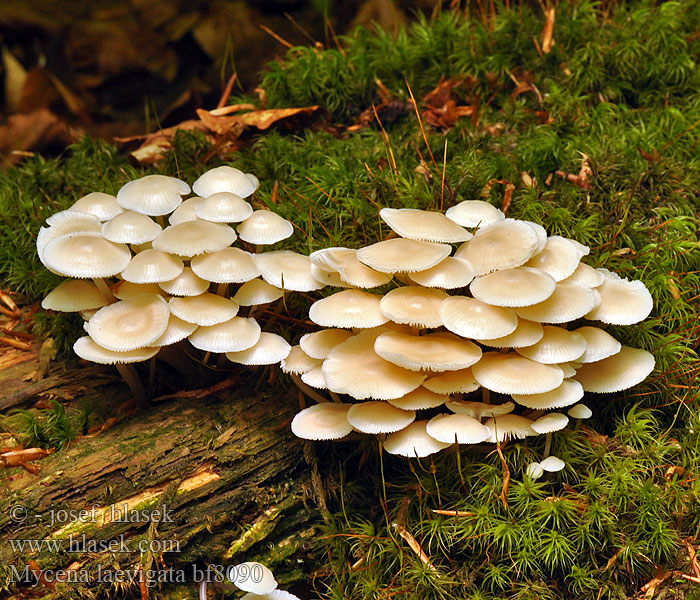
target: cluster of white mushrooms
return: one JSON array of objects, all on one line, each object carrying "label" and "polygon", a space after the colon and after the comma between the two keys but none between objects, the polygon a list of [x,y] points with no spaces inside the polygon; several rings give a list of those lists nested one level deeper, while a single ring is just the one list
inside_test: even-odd
[{"label": "cluster of white mushrooms", "polygon": [[[254,308],[280,299],[284,289],[316,289],[323,286],[315,280],[307,285],[282,277],[283,265],[309,259],[287,251],[257,253],[232,246],[238,237],[253,251],[261,245],[273,244],[293,235],[293,225],[270,210],[254,210],[245,199],[259,187],[257,177],[226,165],[205,172],[193,184],[194,197],[183,200],[190,192],[189,184],[173,177],[151,175],[129,182],[114,196],[96,191],[81,198],[67,210],[52,215],[37,236],[37,250],[42,263],[54,273],[73,278],[60,284],[41,302],[44,308],[59,311],[80,311],[84,318],[87,335],[75,341],[74,351],[85,360],[106,364],[115,364],[136,395],[143,399],[143,387],[130,364],[151,359],[165,346],[173,345],[187,338],[194,347],[206,353],[225,353],[229,360],[247,365],[275,364],[287,356],[291,347],[281,336],[263,331],[253,316]],[[240,316],[241,307],[247,307],[247,315]],[[238,223],[237,232],[228,224]]]},{"label": "cluster of white mushrooms", "polygon": [[[610,393],[630,388],[645,379],[654,368],[654,356],[643,350],[623,346],[611,334],[587,321],[627,326],[647,318],[653,301],[643,282],[626,280],[605,269],[595,269],[580,261],[590,249],[571,239],[548,235],[539,224],[509,218],[485,201],[464,201],[443,213],[409,209],[381,209],[380,216],[398,236],[360,249],[328,248],[311,254],[313,276],[327,284],[347,288],[312,304],[309,318],[324,329],[304,336],[281,364],[318,403],[298,413],[291,424],[296,436],[314,440],[340,439],[354,432],[381,435],[386,452],[408,457],[424,457],[454,444],[476,444],[546,434],[545,460],[529,466],[532,477],[564,468],[564,462],[549,454],[552,432],[565,428],[570,418],[554,409],[566,409],[574,419],[588,418],[592,412],[579,402],[585,392]],[[395,287],[383,295],[364,291],[392,283]],[[328,390],[334,401],[329,402],[322,393],[308,388]],[[422,411],[432,411],[432,418],[416,417]],[[481,398],[465,397],[480,388]],[[499,403],[492,403],[491,393],[499,394]],[[460,244],[452,257],[452,244]]]}]

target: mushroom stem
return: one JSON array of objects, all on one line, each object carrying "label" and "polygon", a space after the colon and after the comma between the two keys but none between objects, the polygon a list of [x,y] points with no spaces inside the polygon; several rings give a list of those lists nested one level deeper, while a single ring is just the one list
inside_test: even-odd
[{"label": "mushroom stem", "polygon": [[144,388],[133,365],[129,364],[123,364],[117,363],[115,365],[120,374],[131,390],[134,396],[135,401],[139,407],[144,406],[146,400],[146,396]]},{"label": "mushroom stem", "polygon": [[329,390],[331,397],[335,403],[342,403],[342,402],[336,393]]},{"label": "mushroom stem", "polygon": [[217,290],[216,294],[220,296],[225,296],[229,285],[228,283],[221,283],[217,285]]},{"label": "mushroom stem", "polygon": [[152,357],[149,363],[149,372],[147,390],[147,394],[148,398],[153,398],[153,391],[155,382],[156,368],[156,357]]},{"label": "mushroom stem", "polygon": [[159,215],[155,217],[156,222],[164,229],[165,229],[166,225],[165,221],[165,217],[163,215]]},{"label": "mushroom stem", "polygon": [[92,280],[102,295],[111,303],[116,301],[116,299],[110,288],[107,285],[103,278],[93,278]]},{"label": "mushroom stem", "polygon": [[207,351],[204,356],[202,360],[202,364],[205,365],[206,365],[211,355],[211,351]]},{"label": "mushroom stem", "polygon": [[546,433],[545,446],[543,453],[543,459],[548,457],[550,453],[551,448],[552,434],[551,432]]},{"label": "mushroom stem", "polygon": [[490,392],[491,391],[486,388],[482,387],[482,402],[486,404],[490,404]]},{"label": "mushroom stem", "polygon": [[291,378],[300,391],[310,398],[320,403],[326,403],[330,401],[319,394],[310,387],[305,384],[297,374],[291,374]]}]

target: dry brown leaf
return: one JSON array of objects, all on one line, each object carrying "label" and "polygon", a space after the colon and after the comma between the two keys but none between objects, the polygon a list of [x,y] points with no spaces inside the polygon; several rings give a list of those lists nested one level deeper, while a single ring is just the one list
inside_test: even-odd
[{"label": "dry brown leaf", "polygon": [[311,107],[275,109],[257,110],[231,116],[218,116],[210,111],[198,108],[197,113],[205,126],[212,131],[220,135],[228,132],[236,126],[249,127],[254,127],[260,130],[265,130],[277,123],[296,117],[310,117],[319,111],[320,107],[316,105]]}]

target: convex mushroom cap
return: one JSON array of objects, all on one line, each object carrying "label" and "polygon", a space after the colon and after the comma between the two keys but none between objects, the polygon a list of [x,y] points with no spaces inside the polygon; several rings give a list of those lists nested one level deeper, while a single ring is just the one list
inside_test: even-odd
[{"label": "convex mushroom cap", "polygon": [[450,257],[448,257],[433,267],[422,271],[411,273],[408,276],[411,281],[419,285],[432,288],[451,289],[455,289],[466,287],[474,279],[474,269],[468,261]]},{"label": "convex mushroom cap", "polygon": [[326,327],[355,328],[369,328],[382,325],[390,319],[380,311],[381,296],[358,290],[344,290],[317,301],[312,304],[309,311],[309,317],[314,323]]},{"label": "convex mushroom cap", "polygon": [[233,229],[226,225],[200,220],[195,221],[188,221],[167,227],[160,234],[153,242],[153,249],[181,256],[189,257],[218,251],[232,244],[236,239],[236,235]]},{"label": "convex mushroom cap", "polygon": [[238,226],[238,231],[239,235],[242,240],[253,244],[264,245],[274,244],[289,237],[293,234],[293,226],[290,222],[273,212],[268,210],[256,210]]},{"label": "convex mushroom cap", "polygon": [[351,405],[347,415],[348,422],[357,430],[369,434],[392,433],[403,429],[415,420],[415,411],[402,409],[383,401],[370,401]]},{"label": "convex mushroom cap", "polygon": [[96,309],[108,304],[108,302],[99,290],[94,284],[84,280],[68,280],[61,283],[55,288],[42,300],[41,305],[43,309],[65,312],[75,312]]},{"label": "convex mushroom cap", "polygon": [[579,333],[567,330],[561,327],[545,325],[543,329],[543,337],[533,345],[514,349],[521,355],[544,364],[551,364],[562,363],[579,359],[587,348],[586,338]]},{"label": "convex mushroom cap", "polygon": [[195,194],[204,198],[220,192],[226,192],[235,194],[242,198],[246,198],[254,193],[258,186],[257,179],[251,174],[247,174],[236,168],[228,166],[220,166],[209,170],[202,174],[193,184],[193,190]]},{"label": "convex mushroom cap", "polygon": [[121,273],[121,277],[126,281],[139,284],[150,283],[158,283],[172,280],[179,276],[183,271],[184,263],[177,257],[167,253],[153,249],[149,249],[141,252],[135,255]]},{"label": "convex mushroom cap", "polygon": [[181,196],[186,195],[191,191],[188,184],[176,178],[160,175],[149,175],[129,182],[122,187],[117,194],[117,202],[122,208],[151,216],[159,216],[169,214],[183,202]]},{"label": "convex mushroom cap", "polygon": [[253,210],[250,204],[234,193],[226,192],[219,192],[211,195],[194,206],[194,212],[201,219],[213,222],[226,223],[243,221],[252,215]]},{"label": "convex mushroom cap", "polygon": [[404,272],[408,273],[422,271],[433,267],[449,256],[451,249],[450,245],[402,238],[395,238],[376,243],[358,250],[356,256],[359,261],[379,272],[386,273]]},{"label": "convex mushroom cap", "polygon": [[464,296],[453,296],[444,298],[439,308],[439,314],[442,322],[449,331],[466,338],[477,339],[499,338],[514,332],[518,324],[518,318],[514,312],[508,308],[493,306],[477,299]]},{"label": "convex mushroom cap", "polygon": [[124,210],[118,203],[115,196],[101,192],[91,192],[77,200],[68,210],[80,212],[94,215],[101,221],[107,221],[113,218]]},{"label": "convex mushroom cap", "polygon": [[547,238],[546,244],[543,250],[531,258],[526,264],[526,266],[536,268],[547,273],[557,282],[570,277],[576,270],[580,262],[581,257],[588,254],[590,250],[587,246],[584,246],[566,238],[559,236],[552,236]]},{"label": "convex mushroom cap", "polygon": [[464,242],[472,238],[472,234],[442,213],[408,208],[399,209],[389,208],[381,208],[380,217],[388,224],[391,229],[404,238],[433,242],[452,243]]},{"label": "convex mushroom cap", "polygon": [[261,338],[261,328],[254,318],[243,318],[237,316],[223,322],[212,325],[198,327],[189,337],[190,344],[203,351],[219,353],[243,351],[253,347]]},{"label": "convex mushroom cap", "polygon": [[101,233],[104,238],[115,243],[136,244],[142,244],[153,241],[162,232],[162,227],[148,216],[143,214],[132,211],[123,211],[102,225]]},{"label": "convex mushroom cap", "polygon": [[293,419],[291,425],[292,432],[299,438],[311,440],[328,440],[339,439],[349,434],[354,429],[348,421],[347,414],[351,404],[323,403],[306,408],[297,414]]},{"label": "convex mushroom cap", "polygon": [[600,304],[584,316],[588,319],[595,320],[614,325],[629,325],[637,323],[645,319],[650,313],[653,307],[653,298],[642,281],[622,279],[616,275],[611,274],[606,276],[602,284],[596,288],[601,298]]},{"label": "convex mushroom cap", "polygon": [[478,361],[482,354],[480,348],[470,341],[449,333],[434,333],[423,336],[411,335],[393,331],[389,331],[378,336],[374,344],[374,349],[377,354],[386,360],[404,368],[414,371],[426,370],[438,372],[461,369],[469,367]]},{"label": "convex mushroom cap", "polygon": [[538,269],[526,267],[500,270],[483,276],[478,277],[471,282],[470,290],[474,298],[490,305],[504,307],[519,307],[528,306],[542,302],[551,296],[555,289],[555,281],[549,274]]},{"label": "convex mushroom cap", "polygon": [[123,270],[129,263],[131,259],[131,253],[126,245],[113,243],[103,238],[97,233],[71,233],[54,239],[47,244],[42,255],[44,264],[53,271],[62,275],[77,278],[100,278],[114,276]]},{"label": "convex mushroom cap", "polygon": [[202,326],[209,326],[224,322],[235,317],[238,311],[239,305],[232,301],[221,296],[207,292],[196,296],[182,297],[174,297],[169,300],[170,311],[177,316],[185,321]]},{"label": "convex mushroom cap", "polygon": [[73,347],[74,351],[80,358],[100,364],[126,364],[147,361],[159,352],[160,347],[146,347],[128,351],[112,351],[100,346],[89,336],[84,336],[76,340]]},{"label": "convex mushroom cap", "polygon": [[287,290],[305,292],[321,289],[324,285],[314,278],[311,272],[311,262],[308,256],[289,251],[281,251],[267,252],[255,255],[255,262],[264,280],[273,286]]},{"label": "convex mushroom cap", "polygon": [[285,359],[290,353],[291,347],[282,337],[276,334],[267,332],[262,332],[257,342],[251,347],[245,350],[229,352],[226,353],[226,357],[232,362],[247,365],[267,365],[276,364]]},{"label": "convex mushroom cap", "polygon": [[584,393],[583,388],[579,382],[575,380],[567,378],[562,381],[561,385],[551,391],[538,394],[511,394],[512,398],[519,404],[528,408],[537,410],[546,409],[560,408],[572,405],[579,401],[583,397]]},{"label": "convex mushroom cap", "polygon": [[483,354],[481,360],[471,367],[474,377],[484,387],[495,392],[507,394],[538,394],[550,391],[560,386],[564,378],[562,369],[554,365],[545,365],[519,355],[513,352],[507,353],[488,352]]},{"label": "convex mushroom cap", "polygon": [[441,442],[447,443],[474,444],[483,442],[490,437],[490,431],[476,419],[470,416],[463,414],[442,414],[435,417],[429,421],[426,427],[427,433],[432,437]]},{"label": "convex mushroom cap", "polygon": [[582,365],[575,375],[575,379],[580,382],[585,391],[597,393],[611,393],[621,391],[632,387],[643,381],[652,371],[656,363],[653,355],[645,350],[623,346],[620,352],[602,360]]},{"label": "convex mushroom cap", "polygon": [[379,307],[382,314],[395,323],[424,328],[436,328],[444,325],[440,313],[442,302],[449,297],[443,290],[432,288],[425,288],[421,286],[403,286],[390,291],[381,299]]},{"label": "convex mushroom cap", "polygon": [[448,208],[445,214],[447,218],[464,227],[472,228],[475,227],[483,227],[492,223],[506,219],[504,213],[499,209],[485,201],[477,200],[466,200],[452,207]]},{"label": "convex mushroom cap", "polygon": [[423,420],[421,421],[415,421],[407,427],[400,431],[390,434],[383,443],[383,447],[388,453],[411,458],[412,457],[422,458],[436,453],[445,448],[450,447],[450,443],[441,442],[428,434],[426,428],[429,421]]}]

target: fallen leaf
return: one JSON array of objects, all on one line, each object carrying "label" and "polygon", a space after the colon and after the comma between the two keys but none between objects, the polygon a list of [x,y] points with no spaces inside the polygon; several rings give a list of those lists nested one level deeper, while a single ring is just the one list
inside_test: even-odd
[{"label": "fallen leaf", "polygon": [[254,127],[260,130],[265,130],[277,123],[296,117],[310,117],[321,109],[317,104],[309,107],[257,110],[231,116],[218,116],[210,111],[198,108],[197,113],[204,125],[212,131],[221,135],[229,131],[237,125],[245,127]]}]

